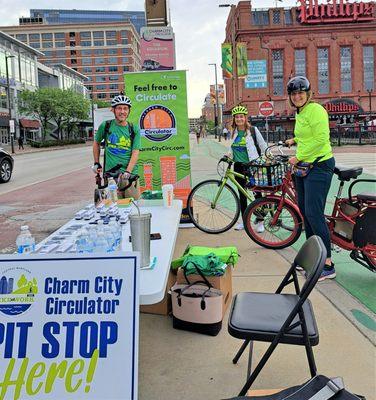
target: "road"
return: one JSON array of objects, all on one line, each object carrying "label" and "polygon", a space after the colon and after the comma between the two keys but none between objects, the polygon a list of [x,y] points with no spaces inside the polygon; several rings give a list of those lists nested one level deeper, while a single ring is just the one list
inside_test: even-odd
[{"label": "road", "polygon": [[9,183],[0,185],[0,195],[40,182],[79,170],[85,167],[89,168],[93,162],[91,146],[79,147],[59,150],[41,151],[33,153],[22,154],[18,154],[14,157],[15,161],[14,169],[11,181]]}]

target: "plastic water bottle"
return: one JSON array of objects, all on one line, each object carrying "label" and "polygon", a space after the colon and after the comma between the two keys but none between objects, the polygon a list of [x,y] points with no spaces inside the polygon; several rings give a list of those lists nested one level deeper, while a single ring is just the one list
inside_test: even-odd
[{"label": "plastic water bottle", "polygon": [[97,233],[97,238],[95,244],[94,251],[97,252],[102,253],[106,253],[108,250],[108,242],[103,231],[99,230]]},{"label": "plastic water bottle", "polygon": [[18,254],[28,254],[32,253],[35,249],[35,241],[31,234],[27,225],[23,225],[25,226],[21,226],[21,231],[16,240],[17,250]]},{"label": "plastic water bottle", "polygon": [[117,204],[118,197],[117,194],[117,190],[118,188],[116,183],[114,179],[112,178],[110,178],[108,182],[108,191],[109,197],[111,204]]},{"label": "plastic water bottle", "polygon": [[110,252],[114,250],[115,244],[115,238],[112,229],[107,225],[104,226],[104,231],[106,239],[108,243],[107,253],[108,252]]},{"label": "plastic water bottle", "polygon": [[121,241],[122,231],[121,226],[117,221],[111,220],[109,226],[110,227],[113,233],[115,239],[114,250],[119,248]]}]

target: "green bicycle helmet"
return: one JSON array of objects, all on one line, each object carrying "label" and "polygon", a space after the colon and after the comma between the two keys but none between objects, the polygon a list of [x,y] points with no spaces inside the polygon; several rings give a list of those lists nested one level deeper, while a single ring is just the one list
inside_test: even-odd
[{"label": "green bicycle helmet", "polygon": [[234,116],[240,114],[248,115],[248,111],[246,107],[241,105],[237,105],[239,106],[235,106],[232,110],[232,116]]}]

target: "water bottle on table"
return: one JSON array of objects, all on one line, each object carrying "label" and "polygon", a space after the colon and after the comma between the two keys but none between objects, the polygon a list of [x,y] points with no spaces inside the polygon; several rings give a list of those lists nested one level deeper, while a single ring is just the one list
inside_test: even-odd
[{"label": "water bottle on table", "polygon": [[115,180],[113,179],[115,178],[110,178],[108,182],[108,195],[110,200],[110,204],[112,204],[116,205],[117,203],[118,198],[117,193],[118,188]]},{"label": "water bottle on table", "polygon": [[35,240],[32,236],[27,225],[23,225],[25,226],[21,226],[21,231],[16,240],[17,252],[20,254],[29,254],[35,251]]}]

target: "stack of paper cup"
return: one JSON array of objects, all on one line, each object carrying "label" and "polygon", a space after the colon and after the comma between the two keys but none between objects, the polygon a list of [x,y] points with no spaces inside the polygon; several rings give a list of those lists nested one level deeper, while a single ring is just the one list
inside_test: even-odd
[{"label": "stack of paper cup", "polygon": [[162,186],[163,202],[165,207],[172,207],[173,197],[173,185],[171,184],[166,184]]}]

